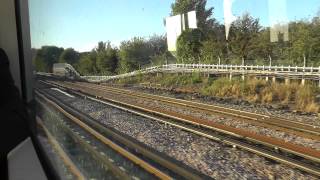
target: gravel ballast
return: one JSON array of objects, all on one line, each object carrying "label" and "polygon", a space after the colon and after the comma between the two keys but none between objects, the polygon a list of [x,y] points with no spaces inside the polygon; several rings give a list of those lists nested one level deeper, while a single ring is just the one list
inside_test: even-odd
[{"label": "gravel ballast", "polygon": [[75,97],[73,98],[54,90],[48,89],[47,92],[53,95],[62,101],[68,103],[73,107],[89,115],[93,118],[130,136],[160,152],[162,152],[205,174],[214,178],[220,179],[224,178],[231,179],[316,179],[315,177],[281,164],[276,163],[251,153],[227,146],[200,136],[187,132],[171,126],[162,124],[113,108],[109,106],[86,99]]},{"label": "gravel ballast", "polygon": [[[181,99],[190,100],[197,102],[210,104],[224,107],[229,108],[245,111],[278,117],[286,119],[294,120],[298,122],[309,124],[316,126],[320,126],[320,119],[317,114],[311,113],[306,113],[289,110],[289,109],[277,104],[272,105],[266,104],[250,103],[246,101],[242,100],[235,99],[229,98],[211,97],[207,96],[201,96],[197,94],[185,93],[180,93],[173,91],[157,89],[147,89],[143,87],[134,85],[135,86],[126,86],[125,89],[133,90],[135,91],[142,92],[170,97]],[[119,87],[122,88],[124,87]]]},{"label": "gravel ballast", "polygon": [[189,116],[195,117],[201,119],[207,120],[228,126],[230,126],[262,135],[283,140],[290,143],[303,146],[312,148],[316,150],[320,150],[320,141],[312,139],[299,136],[295,134],[282,131],[275,129],[269,128],[262,125],[257,125],[246,121],[233,118],[221,118],[221,116],[211,114],[207,114],[193,110],[187,109],[182,106],[177,106],[162,102],[145,99],[130,97],[123,95],[117,95],[107,94],[113,98],[116,96],[117,99],[122,101],[127,102],[134,104],[141,104],[147,107],[151,107],[155,109],[163,109],[168,111],[172,111]]}]

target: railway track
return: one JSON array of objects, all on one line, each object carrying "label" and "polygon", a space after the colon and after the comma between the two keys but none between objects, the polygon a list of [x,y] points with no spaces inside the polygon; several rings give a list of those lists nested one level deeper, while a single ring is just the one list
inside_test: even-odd
[{"label": "railway track", "polygon": [[[59,145],[58,141],[56,139],[59,135],[68,140],[68,143],[64,142],[63,144],[64,148],[61,147],[62,151],[64,149],[70,153],[64,153],[67,158],[69,158],[68,166],[72,163],[70,170],[78,179],[79,175],[77,174],[82,174],[81,178],[85,179],[92,178],[97,178],[105,176],[109,176],[114,178],[123,179],[130,179],[130,176],[125,173],[123,167],[119,167],[111,162],[115,162],[111,159],[107,159],[104,153],[99,151],[95,145],[93,145],[93,141],[87,134],[80,131],[71,123],[65,121],[55,122],[54,128],[49,128],[53,131],[56,129],[60,129],[55,132],[52,132],[56,135],[56,136],[52,135],[47,127],[54,123],[48,123],[37,117],[39,126],[45,131],[45,133]],[[84,173],[79,169],[89,168],[87,166],[100,166],[102,163],[102,169],[107,173],[97,173],[95,170],[95,173],[83,171]],[[75,162],[72,161],[67,154],[71,154],[72,158]],[[46,112],[50,111],[48,107],[46,107]],[[86,154],[88,157],[88,152],[91,158],[86,158]],[[76,174],[73,169],[77,169]],[[72,154],[77,154],[76,157]],[[92,165],[92,160],[95,161]]]},{"label": "railway track", "polygon": [[[307,148],[300,147],[280,141],[274,141],[273,139],[260,136],[253,136],[252,134],[239,131],[233,128],[228,128],[203,121],[201,121],[177,114],[172,113],[159,110],[118,101],[112,98],[112,94],[107,96],[104,89],[98,89],[94,87],[78,86],[74,84],[71,85],[56,83],[51,85],[64,88],[79,96],[82,96],[98,102],[106,104],[147,118],[177,127],[189,132],[226,144],[243,149],[268,158],[313,174],[319,176],[320,176],[319,161],[320,163],[320,152]],[[100,99],[94,98],[94,96],[99,98]]]},{"label": "railway track", "polygon": [[[177,102],[176,105],[180,102],[188,104],[187,106],[204,110],[223,114],[227,114],[231,116],[238,117],[242,117],[249,120],[262,122],[262,123],[274,125],[278,127],[282,127],[295,130],[312,134],[320,136],[320,126],[310,125],[312,124],[303,123],[282,118],[274,116],[266,115],[244,111],[234,109],[220,106],[213,105],[197,102],[179,99],[172,98],[168,97],[163,97],[171,103],[173,103]],[[143,85],[142,88],[168,91],[172,91],[172,89],[158,87],[146,86]],[[159,99],[161,101],[163,96],[154,95],[150,95],[152,96]],[[149,94],[144,93],[140,93],[144,96],[145,95],[149,96]],[[113,89],[118,90],[122,90],[124,89],[118,88],[114,88]],[[188,93],[196,93],[194,92],[187,92]],[[185,90],[184,93],[186,93],[186,92]],[[111,88],[113,87],[108,87]]]},{"label": "railway track", "polygon": [[[284,141],[279,140],[275,142],[274,138],[265,138],[264,136],[253,133],[248,132],[248,131],[235,128],[229,126],[200,119],[191,115],[187,115],[170,111],[162,111],[166,114],[172,114],[170,116],[181,117],[190,121],[188,122],[195,122],[199,123],[199,125],[208,127],[209,128],[223,129],[225,132],[244,137],[248,138],[252,140],[260,142],[261,144],[268,145],[271,147],[279,148],[284,151],[293,152],[307,158],[315,159],[315,161],[320,162],[319,157],[320,159],[319,151],[313,150],[311,154],[306,153],[307,149],[301,149],[294,144],[288,143]],[[119,91],[115,92],[107,88],[95,85],[89,84],[75,83],[71,83],[66,82],[62,86],[84,92],[91,91],[89,94],[95,96],[97,96],[94,91],[100,92],[98,96],[105,97],[111,93],[115,95],[109,98],[114,99],[118,96],[122,96],[126,95],[129,99],[135,98],[135,99],[139,98],[148,100],[153,101],[165,101],[161,98],[166,99],[166,97],[160,96],[154,96],[158,98],[149,99],[139,95],[131,91],[128,95],[123,92]],[[299,136],[314,139],[320,141],[320,136],[313,134],[306,134],[306,132],[296,131],[292,131],[285,128],[278,127],[272,126],[271,127],[263,125],[259,124],[263,127],[272,128],[286,132],[293,133]],[[155,114],[156,113],[161,111],[159,108],[156,109],[140,104],[137,106],[147,109],[153,109]],[[237,115],[232,117],[240,119],[244,119],[244,116]],[[184,107],[189,106],[179,102],[178,104]],[[167,104],[173,104],[175,103],[167,100]],[[198,110],[196,107],[186,107],[191,108]],[[282,144],[287,144],[292,147],[288,147]],[[137,103],[130,103],[133,105],[137,105]],[[312,157],[314,156],[318,157],[316,159]],[[249,114],[256,115],[253,113],[247,113]],[[221,110],[220,114],[224,113]],[[202,103],[199,103],[199,107]],[[199,111],[201,112],[201,106]],[[315,130],[318,131],[317,127]],[[84,91],[82,90],[88,88]],[[173,99],[172,97],[168,99]],[[186,100],[181,100],[184,102]],[[242,110],[238,112],[243,112]]]},{"label": "railway track", "polygon": [[[179,99],[156,95],[153,95],[145,93],[140,93],[128,90],[117,88],[110,87],[100,86],[93,84],[89,84],[99,90],[103,90],[121,95],[126,95],[137,98],[142,98],[148,100],[161,102],[170,105],[174,105],[179,106],[184,108],[201,112],[208,114],[217,114],[222,117],[228,117],[235,118],[241,120],[248,121],[252,124],[290,133],[295,134],[299,136],[308,138],[320,141],[320,127],[309,124],[299,122],[277,117],[273,116],[259,114],[218,106],[197,102]],[[75,85],[87,86],[87,83],[79,83]]]},{"label": "railway track", "polygon": [[[317,140],[320,140],[320,127],[308,124],[298,122],[282,118],[254,113],[224,107],[213,105],[197,102],[185,100],[162,96],[136,92],[128,90],[117,88],[112,87],[100,86],[95,85],[96,88],[107,91],[120,94],[125,94],[139,98],[153,100],[166,103],[184,107],[206,113],[215,113],[219,114],[223,116],[227,116],[235,118],[240,118],[244,120],[256,122],[260,124],[266,124],[273,128],[277,128],[281,127],[285,129],[294,130],[290,132]],[[85,83],[81,83],[82,86]],[[309,136],[305,134],[310,134]]]},{"label": "railway track", "polygon": [[72,161],[68,156],[67,154],[56,140],[52,134],[50,132],[45,126],[43,123],[43,122],[40,117],[36,117],[36,121],[38,125],[44,132],[49,142],[57,153],[57,154],[62,160],[64,164],[68,169],[71,174],[77,179],[81,180],[85,180],[85,176],[83,175],[79,169]]},{"label": "railway track", "polygon": [[[68,118],[71,122],[77,126],[80,131],[70,132],[71,135],[82,134],[78,132],[81,131],[85,131],[90,134],[104,144],[110,147],[117,152],[135,164],[141,167],[145,171],[159,179],[204,179],[209,178],[187,167],[176,161],[172,162],[168,157],[163,157],[157,152],[139,144],[131,139],[122,134],[118,134],[115,131],[111,130],[96,122],[80,112],[73,109],[67,105],[60,102],[52,96],[38,91],[36,91],[38,102],[40,98],[52,106],[58,111]],[[108,167],[112,167],[113,171],[115,171],[117,176],[121,179],[133,179],[131,177],[121,171],[111,163],[107,160],[105,160],[103,153],[95,152],[95,148],[86,142],[91,140],[81,140],[81,138],[78,138],[82,145],[89,149],[90,149],[90,153],[94,154],[94,155],[98,161],[102,160],[104,164],[109,164]],[[122,145],[117,145],[113,140],[120,143]],[[74,128],[68,128],[71,129],[76,129]],[[43,104],[44,108],[46,106]],[[80,137],[84,138],[82,135]],[[135,152],[131,152],[131,150]]]}]

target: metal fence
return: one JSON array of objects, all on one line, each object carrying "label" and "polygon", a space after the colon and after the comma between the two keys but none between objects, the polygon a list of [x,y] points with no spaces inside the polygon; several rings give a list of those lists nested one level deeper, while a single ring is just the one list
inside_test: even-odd
[{"label": "metal fence", "polygon": [[307,79],[320,80],[320,67],[315,67],[281,66],[269,66],[237,65],[233,65],[223,64],[219,65],[213,64],[214,65],[204,64],[166,64],[168,65],[155,66],[132,72],[113,76],[81,76],[83,79],[94,82],[104,81],[134,76],[141,74],[166,72],[169,73],[183,73],[200,72],[210,74],[215,74],[250,75],[269,76],[273,76],[277,78],[302,79]]}]

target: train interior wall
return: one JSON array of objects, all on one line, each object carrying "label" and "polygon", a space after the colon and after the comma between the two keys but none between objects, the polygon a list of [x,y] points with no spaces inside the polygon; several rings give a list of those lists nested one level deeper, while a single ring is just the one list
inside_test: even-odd
[{"label": "train interior wall", "polygon": [[15,82],[15,84],[19,89],[21,94],[21,83],[20,74],[19,53],[18,41],[17,32],[16,22],[15,9],[15,5],[13,0],[1,0],[0,3],[0,48],[4,49],[8,56],[10,63],[10,67],[11,73]]}]

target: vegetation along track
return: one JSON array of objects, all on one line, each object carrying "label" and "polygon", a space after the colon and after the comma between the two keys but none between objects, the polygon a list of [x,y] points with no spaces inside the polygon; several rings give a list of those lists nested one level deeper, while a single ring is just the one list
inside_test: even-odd
[{"label": "vegetation along track", "polygon": [[[61,102],[60,102],[51,95],[36,91],[37,96],[43,99],[51,105],[55,107],[59,112],[63,113],[66,117],[79,126],[94,136],[100,141],[106,144],[118,152],[131,161],[140,166],[145,170],[160,179],[170,179],[174,178],[185,179],[204,179],[209,178],[204,175],[199,173],[194,170],[187,167],[179,162],[169,158],[170,157],[163,157],[157,152],[138,143],[132,139],[129,138],[123,134],[118,134],[114,131],[107,128],[103,125],[93,120],[89,117]],[[112,137],[112,139],[120,143],[126,147],[119,146],[111,140],[106,137],[106,135]],[[136,151],[133,153],[126,149],[130,149]],[[153,161],[152,165],[149,161]],[[77,118],[79,115],[82,118]],[[145,159],[149,159],[146,162]],[[139,155],[137,157],[136,153]],[[160,168],[156,168],[159,166]]]},{"label": "vegetation along track", "polygon": [[[115,99],[112,93],[108,96],[105,90],[78,84],[58,83],[46,83],[58,87],[63,88],[81,96],[84,96],[93,100],[108,104],[113,106],[148,118],[154,120],[177,127],[190,132],[227,144],[229,144],[235,147],[239,147],[243,149],[280,162],[302,170],[316,175],[320,176],[319,161],[320,163],[320,152],[316,151],[312,149],[299,146],[288,143],[272,138],[267,137],[230,127],[228,127],[214,123],[185,116],[180,114],[152,108],[139,105],[122,102]],[[91,96],[100,97],[102,100],[90,97]]]}]

